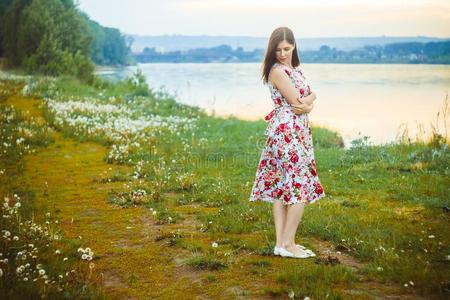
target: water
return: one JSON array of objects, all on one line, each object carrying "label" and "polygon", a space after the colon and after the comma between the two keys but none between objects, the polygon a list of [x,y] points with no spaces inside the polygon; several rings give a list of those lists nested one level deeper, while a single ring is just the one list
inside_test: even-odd
[{"label": "water", "polygon": [[[317,97],[314,108],[308,117],[313,125],[325,126],[340,132],[347,146],[351,140],[360,136],[370,136],[370,141],[376,145],[394,141],[406,126],[412,139],[418,136],[428,136],[431,132],[431,123],[444,132],[444,122],[442,112],[445,98],[450,86],[450,66],[446,65],[368,64],[305,64],[301,67]],[[219,116],[233,115],[239,118],[251,120],[262,119],[273,107],[268,87],[262,84],[260,72],[261,63],[160,63],[156,64],[141,64],[136,66],[100,72],[102,76],[121,78],[130,75],[139,67],[144,73],[151,88],[165,90],[174,95],[179,102],[199,106]],[[440,118],[435,121],[440,110]],[[450,127],[447,119],[447,129]]]}]

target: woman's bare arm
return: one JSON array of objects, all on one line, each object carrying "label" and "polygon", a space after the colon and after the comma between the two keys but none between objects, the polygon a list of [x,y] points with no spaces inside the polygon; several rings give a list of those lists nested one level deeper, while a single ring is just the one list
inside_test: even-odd
[{"label": "woman's bare arm", "polygon": [[316,98],[315,92],[311,92],[308,96],[302,97],[299,90],[297,90],[288,75],[282,69],[274,68],[270,74],[270,78],[272,83],[274,84],[284,97],[290,104],[294,104],[303,103],[312,104]]},{"label": "woman's bare arm", "polygon": [[297,90],[288,75],[281,69],[275,68],[270,72],[269,78],[271,81],[278,89],[289,104],[297,108],[299,113],[303,112],[308,112],[312,109],[314,100],[316,99],[316,95],[313,91],[307,97],[301,97],[299,90]]},{"label": "woman's bare arm", "polygon": [[311,91],[311,92],[308,96],[298,99],[299,102],[302,102],[310,105],[311,104],[315,101],[316,97],[316,96],[315,92]]}]

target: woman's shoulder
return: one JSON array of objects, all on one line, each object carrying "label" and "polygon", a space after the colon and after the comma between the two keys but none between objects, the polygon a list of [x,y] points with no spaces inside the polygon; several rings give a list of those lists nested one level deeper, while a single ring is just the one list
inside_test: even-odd
[{"label": "woman's shoulder", "polygon": [[269,75],[273,74],[277,74],[279,76],[283,76],[280,74],[284,73],[290,77],[292,76],[294,71],[295,71],[295,68],[291,68],[280,63],[278,63],[276,62],[272,67]]}]

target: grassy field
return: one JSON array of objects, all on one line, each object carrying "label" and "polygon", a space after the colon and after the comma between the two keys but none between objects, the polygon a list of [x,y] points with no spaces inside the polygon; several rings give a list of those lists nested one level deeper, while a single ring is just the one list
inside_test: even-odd
[{"label": "grassy field", "polygon": [[[353,140],[350,149],[344,149],[340,134],[327,128],[312,127],[318,174],[327,196],[305,210],[296,238],[318,256],[303,261],[272,256],[275,235],[270,204],[261,202],[250,204],[248,199],[264,141],[265,122],[213,117],[198,108],[180,104],[166,94],[148,89],[140,73],[116,84],[100,80],[89,86],[70,78],[32,77],[0,73],[1,137],[0,178],[2,199],[8,199],[8,209],[4,204],[2,224],[0,268],[1,292],[16,298],[29,298],[41,294],[58,298],[68,297],[141,299],[145,298],[278,299],[372,299],[397,296],[401,299],[446,299],[450,292],[449,176],[450,156],[446,127],[434,124],[430,141],[409,140],[406,131],[396,143],[375,146],[365,137]],[[29,235],[24,229],[25,220],[39,221],[43,229],[40,235]],[[18,255],[29,243],[39,248],[40,257]],[[445,102],[440,118],[448,117],[448,108]],[[18,273],[17,268],[30,264]]]}]

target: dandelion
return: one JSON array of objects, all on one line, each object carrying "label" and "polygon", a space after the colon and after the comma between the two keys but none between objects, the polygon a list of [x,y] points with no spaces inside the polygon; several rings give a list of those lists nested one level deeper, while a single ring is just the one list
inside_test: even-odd
[{"label": "dandelion", "polygon": [[288,294],[288,297],[291,299],[293,299],[295,295],[293,290],[290,290]]}]

